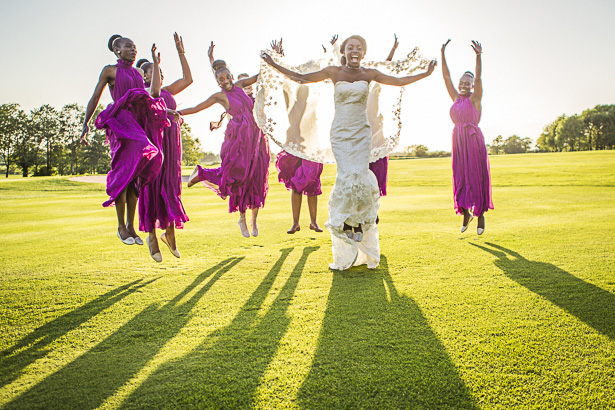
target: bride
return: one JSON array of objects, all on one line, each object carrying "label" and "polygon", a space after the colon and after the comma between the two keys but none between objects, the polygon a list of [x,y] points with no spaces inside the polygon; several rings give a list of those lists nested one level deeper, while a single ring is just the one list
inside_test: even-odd
[{"label": "bride", "polygon": [[329,66],[319,71],[304,74],[292,71],[276,63],[270,55],[264,53],[262,57],[265,62],[292,80],[304,83],[319,82],[329,79],[334,83],[335,113],[331,128],[331,146],[337,165],[337,175],[329,200],[329,218],[325,225],[331,233],[333,262],[329,265],[331,269],[344,270],[356,265],[366,264],[369,269],[377,268],[380,259],[379,236],[376,222],[379,206],[379,189],[375,175],[369,169],[370,152],[372,147],[372,134],[366,111],[370,81],[395,86],[404,86],[429,76],[434,70],[436,61],[430,62],[427,71],[418,75],[399,77],[384,74],[376,69],[362,67],[361,62],[367,50],[366,41],[356,34],[346,39],[339,48],[342,54],[341,66]]}]

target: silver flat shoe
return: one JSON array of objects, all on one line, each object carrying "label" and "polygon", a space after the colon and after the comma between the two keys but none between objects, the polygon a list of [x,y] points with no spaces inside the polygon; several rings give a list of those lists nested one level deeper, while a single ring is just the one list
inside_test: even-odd
[{"label": "silver flat shoe", "polygon": [[151,252],[149,238],[149,237],[150,236],[146,237],[146,241],[148,248],[148,250],[152,259],[159,263],[162,261],[162,256],[160,252],[156,252],[158,253],[152,255]]},{"label": "silver flat shoe", "polygon": [[190,187],[196,184],[196,182],[192,184],[192,180],[196,177],[198,176],[198,165],[197,165],[189,177],[187,184],[187,187]]},{"label": "silver flat shoe", "polygon": [[471,216],[467,224],[468,225],[463,226],[462,224],[461,231],[459,232],[464,233],[466,231],[469,225],[472,221],[474,218],[475,217]]},{"label": "silver flat shoe", "polygon": [[123,240],[120,234],[118,229],[117,234],[118,237],[124,244],[129,245],[133,245],[135,244],[135,240],[133,237],[129,237]]},{"label": "silver flat shoe", "polygon": [[160,237],[161,241],[168,247],[170,251],[176,258],[180,258],[181,256],[181,255],[177,248],[173,250],[170,245],[166,238],[166,233],[163,233]]}]

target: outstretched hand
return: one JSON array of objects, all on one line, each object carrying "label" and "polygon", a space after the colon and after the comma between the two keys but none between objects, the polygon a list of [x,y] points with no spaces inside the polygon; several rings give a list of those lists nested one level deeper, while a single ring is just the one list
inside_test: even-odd
[{"label": "outstretched hand", "polygon": [[174,39],[176,47],[178,54],[185,54],[185,48],[184,50],[183,40],[181,36],[180,37],[176,31],[173,36],[174,36]]},{"label": "outstretched hand", "polygon": [[151,50],[153,63],[160,64],[161,58],[160,60],[160,55],[159,51],[157,54],[157,48],[155,43],[153,43]]},{"label": "outstretched hand", "polygon": [[394,44],[392,48],[393,48],[393,50],[397,49],[399,45],[398,38],[395,33],[394,35]]},{"label": "outstretched hand", "polygon": [[334,35],[333,35],[330,41],[330,44],[333,45],[335,44],[338,39],[338,35],[336,34]]},{"label": "outstretched hand", "polygon": [[477,55],[483,54],[482,53],[482,47],[480,43],[472,39],[471,44],[472,42],[471,46]]},{"label": "outstretched hand", "polygon": [[214,59],[214,58],[213,54],[215,45],[214,44],[212,40],[211,43],[208,49],[208,53],[207,53],[210,60],[213,61]]},{"label": "outstretched hand", "polygon": [[427,74],[430,75],[432,74],[434,70],[437,65],[437,60],[433,60],[428,64]]},{"label": "outstretched hand", "polygon": [[167,108],[167,114],[172,116],[173,117],[175,121],[181,121],[181,115],[178,111],[170,109]]},{"label": "outstretched hand", "polygon": [[86,138],[86,136],[89,132],[89,126],[86,124],[84,124],[80,138],[80,143],[85,146],[89,146],[90,145]]},{"label": "outstretched hand", "polygon": [[444,53],[446,47],[451,41],[450,37],[446,42],[446,43],[443,44],[441,50],[442,53]]},{"label": "outstretched hand", "polygon": [[274,64],[273,58],[268,54],[264,52],[262,54],[261,52],[261,57],[267,64],[272,65]]},{"label": "outstretched hand", "polygon": [[272,46],[271,47],[274,51],[282,56],[284,56],[284,50],[283,52],[282,42],[283,41],[282,37],[278,43],[276,40],[273,40],[270,45]]}]

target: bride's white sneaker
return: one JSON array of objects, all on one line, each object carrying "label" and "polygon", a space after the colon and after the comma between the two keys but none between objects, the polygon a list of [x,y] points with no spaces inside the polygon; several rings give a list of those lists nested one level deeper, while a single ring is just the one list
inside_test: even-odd
[{"label": "bride's white sneaker", "polygon": [[353,237],[354,241],[357,242],[361,242],[363,238],[363,232],[354,232]]}]

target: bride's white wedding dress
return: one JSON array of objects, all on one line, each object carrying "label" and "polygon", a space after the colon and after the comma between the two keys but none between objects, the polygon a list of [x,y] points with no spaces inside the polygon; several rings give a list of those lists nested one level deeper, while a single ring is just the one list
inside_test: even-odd
[{"label": "bride's white wedding dress", "polygon": [[[366,111],[370,85],[365,81],[350,82],[340,81],[335,84],[335,114],[331,128],[331,146],[337,165],[337,173],[335,183],[330,195],[328,206],[329,218],[325,225],[331,233],[333,261],[330,265],[331,269],[344,270],[356,265],[367,264],[368,268],[375,268],[379,265],[380,255],[378,227],[375,222],[378,214],[380,196],[376,177],[369,169],[370,154],[372,147],[372,133]],[[354,227],[361,225],[363,232],[363,241],[357,242],[348,238],[343,230],[344,223]]]}]

